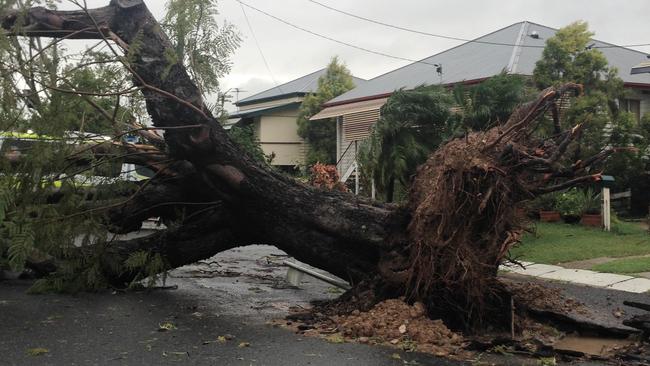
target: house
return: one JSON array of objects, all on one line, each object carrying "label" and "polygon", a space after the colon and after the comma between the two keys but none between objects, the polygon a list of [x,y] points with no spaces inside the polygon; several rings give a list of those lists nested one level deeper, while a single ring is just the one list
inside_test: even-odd
[{"label": "house", "polygon": [[[293,170],[296,165],[304,165],[307,147],[307,143],[297,134],[297,120],[300,106],[306,95],[317,91],[319,78],[327,72],[325,68],[243,99],[234,104],[238,107],[238,111],[230,115],[230,123],[244,124],[252,124],[256,136],[265,154],[273,156],[272,165],[288,170]],[[356,86],[360,86],[365,80],[353,76],[353,81]]]},{"label": "house", "polygon": [[[541,58],[546,40],[554,35],[557,30],[540,24],[525,21],[512,25],[406,66],[376,77],[328,102],[320,113],[314,116],[311,120],[337,117],[337,155],[339,173],[346,179],[352,174],[356,166],[355,159],[359,142],[368,137],[372,126],[379,118],[381,108],[393,91],[402,88],[411,89],[423,84],[436,84],[451,85],[460,83],[469,84],[479,83],[504,71],[513,74],[532,76],[537,61]],[[647,54],[640,52],[593,39],[592,45],[602,51],[612,67],[616,67],[631,97],[620,101],[621,107],[635,114],[638,120],[643,114],[650,112],[650,74],[631,74],[630,70],[641,62],[646,61]]]}]

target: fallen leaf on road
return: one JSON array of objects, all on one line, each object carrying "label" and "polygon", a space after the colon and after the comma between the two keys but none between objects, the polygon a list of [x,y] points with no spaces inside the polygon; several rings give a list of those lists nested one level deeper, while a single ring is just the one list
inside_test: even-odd
[{"label": "fallen leaf on road", "polygon": [[39,356],[44,354],[49,353],[49,350],[45,348],[31,348],[27,350],[27,354],[31,356]]},{"label": "fallen leaf on road", "polygon": [[189,352],[176,352],[172,351],[168,352],[167,351],[163,351],[162,355],[163,357],[176,356],[185,356],[189,357]]},{"label": "fallen leaf on road", "polygon": [[343,337],[340,333],[336,333],[338,334],[329,335],[331,336],[326,337],[326,340],[330,342],[331,343],[344,343],[345,341]]},{"label": "fallen leaf on road", "polygon": [[159,324],[159,328],[158,331],[161,332],[172,330],[177,328],[173,323],[169,322],[164,322],[166,323]]},{"label": "fallen leaf on road", "polygon": [[248,342],[242,342],[237,346],[240,348],[250,347],[250,343]]}]

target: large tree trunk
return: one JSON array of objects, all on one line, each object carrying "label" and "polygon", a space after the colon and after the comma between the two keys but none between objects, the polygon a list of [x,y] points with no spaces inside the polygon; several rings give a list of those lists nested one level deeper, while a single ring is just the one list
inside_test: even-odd
[{"label": "large tree trunk", "polygon": [[[19,13],[6,14],[2,20],[2,27],[15,35],[98,39],[107,38],[129,55],[124,64],[134,75],[134,84],[142,88],[148,111],[156,127],[166,129],[165,140],[168,155],[174,160],[133,199],[123,206],[111,211],[109,216],[116,231],[127,232],[138,228],[143,219],[156,215],[173,217],[180,207],[185,210],[185,222],[171,232],[133,241],[112,243],[106,255],[114,260],[122,260],[135,250],[149,250],[163,255],[172,267],[190,263],[238,245],[265,243],[274,245],[300,260],[349,280],[354,284],[372,283],[377,292],[386,295],[405,295],[427,301],[431,310],[447,314],[466,327],[476,325],[492,304],[497,268],[517,241],[521,228],[514,213],[515,205],[538,194],[580,182],[588,178],[576,177],[587,165],[605,156],[608,151],[588,162],[581,162],[565,168],[559,162],[559,158],[579,131],[578,127],[544,143],[530,137],[537,118],[554,105],[556,99],[571,88],[545,91],[537,100],[519,109],[505,125],[443,146],[419,171],[407,206],[401,207],[374,202],[345,193],[319,190],[305,185],[253,161],[233,143],[206,107],[199,91],[181,64],[170,65],[165,53],[173,47],[141,0],[113,0],[107,7],[85,11],[51,11],[41,8],[31,9],[21,23]],[[116,282],[128,282],[133,276],[128,273],[111,273],[111,266],[106,266],[106,275]],[[576,178],[566,184],[551,186],[558,178]]]}]

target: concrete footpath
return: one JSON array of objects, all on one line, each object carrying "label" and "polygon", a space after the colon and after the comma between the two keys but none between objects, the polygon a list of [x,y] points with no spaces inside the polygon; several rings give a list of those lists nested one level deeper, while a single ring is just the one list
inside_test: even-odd
[{"label": "concrete footpath", "polygon": [[501,267],[502,271],[514,273],[521,275],[537,277],[543,279],[559,281],[570,283],[610,289],[635,293],[644,293],[650,291],[650,279],[633,277],[624,275],[598,272],[588,270],[564,268],[556,265],[538,264],[530,262],[521,262],[523,267],[515,265],[506,265]]}]

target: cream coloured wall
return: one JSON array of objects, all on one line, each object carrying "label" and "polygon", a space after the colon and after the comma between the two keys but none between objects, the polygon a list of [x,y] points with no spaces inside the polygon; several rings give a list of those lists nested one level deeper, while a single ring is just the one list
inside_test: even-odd
[{"label": "cream coloured wall", "polygon": [[285,165],[292,166],[304,164],[304,147],[302,143],[288,144],[266,143],[261,145],[263,150],[267,155],[274,154],[274,158],[271,163],[273,165]]},{"label": "cream coloured wall", "polygon": [[264,143],[283,142],[302,142],[302,140],[297,133],[297,112],[299,110],[295,107],[295,114],[293,110],[284,110],[264,115],[260,117],[260,130],[259,132],[260,142]]},{"label": "cream coloured wall", "polygon": [[266,155],[275,155],[271,165],[300,165],[304,164],[306,152],[306,145],[304,141],[297,133],[297,119],[300,106],[296,105],[295,107],[282,109],[278,111],[274,111],[256,118],[255,125],[256,134],[262,149]]}]

